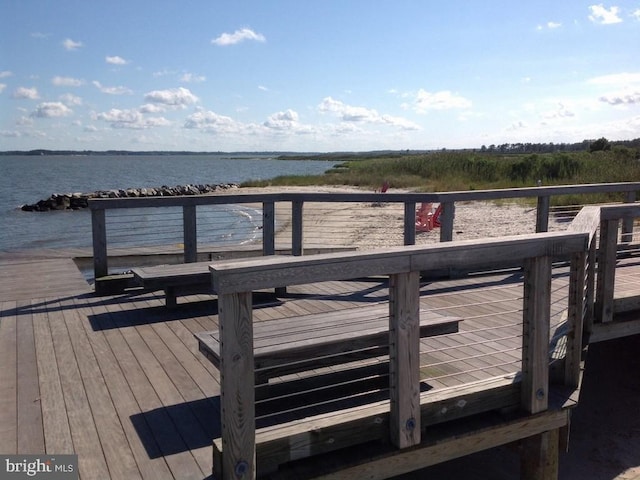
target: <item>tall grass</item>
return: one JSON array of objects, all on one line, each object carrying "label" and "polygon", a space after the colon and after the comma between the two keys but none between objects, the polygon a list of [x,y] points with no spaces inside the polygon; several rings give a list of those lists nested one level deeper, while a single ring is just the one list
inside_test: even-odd
[{"label": "tall grass", "polygon": [[[640,152],[635,149],[617,146],[609,151],[508,155],[462,151],[449,151],[415,154],[390,154],[386,156],[375,155],[372,159],[360,154],[337,164],[323,175],[311,176],[285,176],[265,181],[245,183],[253,186],[276,185],[348,185],[377,189],[386,181],[393,188],[438,192],[525,187],[539,184],[548,185],[602,183],[632,181],[640,181]],[[572,198],[554,198],[554,203],[571,204]],[[603,196],[592,201],[620,200]]]}]

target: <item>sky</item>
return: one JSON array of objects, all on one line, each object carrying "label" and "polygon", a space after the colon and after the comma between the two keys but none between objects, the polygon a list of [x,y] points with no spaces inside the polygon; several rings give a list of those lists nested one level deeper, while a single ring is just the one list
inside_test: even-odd
[{"label": "sky", "polygon": [[518,142],[570,143],[603,137],[618,140],[640,138],[640,0],[614,0],[610,3],[569,0],[506,1],[346,0],[170,0],[109,0],[0,0],[0,16],[4,18],[0,36],[0,150],[63,149],[81,150],[296,151],[313,152],[474,148]]}]

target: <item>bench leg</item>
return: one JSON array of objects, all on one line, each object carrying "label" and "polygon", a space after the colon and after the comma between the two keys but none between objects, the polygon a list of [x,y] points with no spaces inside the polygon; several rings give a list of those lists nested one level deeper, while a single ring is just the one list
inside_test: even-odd
[{"label": "bench leg", "polygon": [[177,296],[174,288],[172,287],[167,287],[164,289],[165,297],[165,303],[168,308],[175,308],[177,305]]}]

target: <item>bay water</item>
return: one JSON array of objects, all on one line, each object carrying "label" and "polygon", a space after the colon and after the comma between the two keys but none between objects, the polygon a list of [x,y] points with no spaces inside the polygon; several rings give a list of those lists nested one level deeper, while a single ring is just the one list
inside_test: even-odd
[{"label": "bay water", "polygon": [[[83,247],[91,247],[91,216],[89,210],[40,212],[25,212],[19,208],[24,204],[33,204],[56,193],[87,193],[102,190],[185,185],[239,183],[250,180],[266,180],[282,175],[307,175],[322,174],[334,165],[335,161],[315,160],[283,160],[267,155],[250,154],[164,155],[101,155],[47,155],[39,156],[17,155],[0,155],[0,251],[8,252],[25,249]],[[235,224],[234,231],[238,232],[238,223],[245,225],[246,234],[240,233],[235,240],[239,243],[248,240],[261,212],[236,207],[227,207],[228,222]],[[207,241],[215,243],[215,238]]]}]

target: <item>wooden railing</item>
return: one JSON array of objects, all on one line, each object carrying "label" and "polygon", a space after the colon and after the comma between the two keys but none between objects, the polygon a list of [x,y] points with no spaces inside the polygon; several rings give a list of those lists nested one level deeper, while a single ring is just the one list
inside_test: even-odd
[{"label": "wooden railing", "polygon": [[468,267],[489,257],[521,264],[524,268],[524,288],[521,385],[520,408],[533,415],[548,409],[550,392],[549,349],[552,260],[571,258],[566,347],[561,384],[571,388],[576,387],[579,381],[583,323],[586,302],[587,260],[594,231],[583,232],[547,233],[473,241],[442,243],[425,247],[411,246],[388,249],[378,252],[337,253],[279,259],[264,257],[249,262],[211,266],[213,284],[218,294],[221,358],[222,477],[231,479],[241,466],[245,478],[255,478],[256,439],[255,420],[252,290],[326,281],[385,275],[390,277],[389,297],[390,393],[388,420],[390,441],[401,450],[421,443],[421,402],[419,364],[420,347],[417,332],[419,318],[419,280],[421,272],[449,267]]},{"label": "wooden railing", "polygon": [[[457,202],[482,201],[522,198],[537,198],[536,232],[548,232],[551,197],[562,195],[584,195],[600,193],[623,193],[626,202],[635,202],[636,192],[640,190],[640,183],[612,183],[604,184],[577,185],[437,193],[303,193],[216,195],[173,197],[111,199],[91,199],[89,204],[92,214],[93,255],[94,263],[94,279],[109,275],[106,211],[113,209],[130,209],[134,208],[153,209],[161,207],[178,207],[182,208],[183,250],[183,262],[195,262],[198,255],[197,225],[196,214],[198,207],[211,205],[254,204],[262,205],[262,249],[264,256],[275,252],[275,203],[280,202],[290,203],[292,223],[291,240],[291,250],[294,255],[302,255],[305,245],[303,235],[305,218],[304,205],[313,202],[324,202],[328,203],[343,202],[399,203],[404,205],[403,236],[405,245],[416,244],[415,213],[417,203],[440,203],[442,207],[440,234],[440,241],[453,241],[455,211]],[[626,220],[622,229],[624,235],[632,232],[633,223]],[[138,225],[129,225],[130,229],[137,229]]]}]

